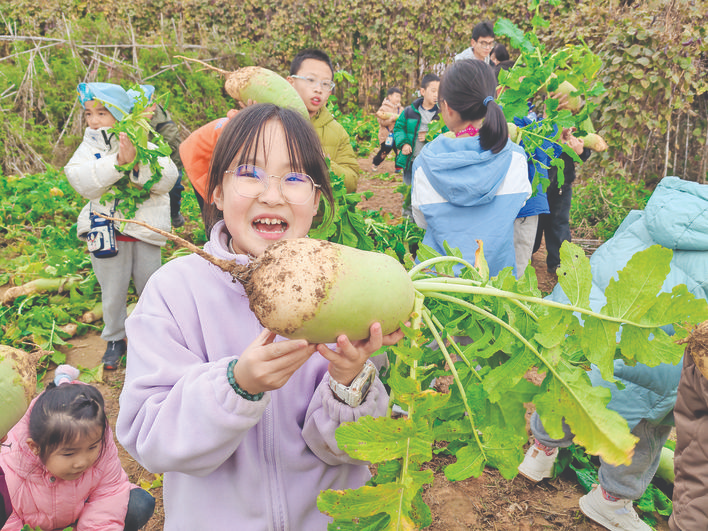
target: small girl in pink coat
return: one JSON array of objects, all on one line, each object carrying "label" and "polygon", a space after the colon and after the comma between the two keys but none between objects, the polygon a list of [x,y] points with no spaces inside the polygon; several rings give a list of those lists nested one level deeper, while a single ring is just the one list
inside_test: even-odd
[{"label": "small girl in pink coat", "polygon": [[151,518],[154,508],[154,499],[149,493],[132,485],[121,465],[117,449],[105,414],[103,397],[96,388],[73,380],[79,371],[69,366],[59,366],[55,381],[35,400],[19,423],[13,427],[0,451],[0,465],[4,471],[12,503],[13,511],[1,531],[19,531],[26,525],[46,531],[59,530],[72,526],[78,531],[138,530]]}]

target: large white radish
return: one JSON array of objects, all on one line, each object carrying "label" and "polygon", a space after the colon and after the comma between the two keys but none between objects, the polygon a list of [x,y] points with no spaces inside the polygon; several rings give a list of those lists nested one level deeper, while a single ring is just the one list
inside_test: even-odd
[{"label": "large white radish", "polygon": [[236,100],[246,103],[250,100],[256,103],[271,103],[283,107],[290,108],[300,113],[306,120],[310,119],[307,109],[301,97],[288,81],[273,71],[259,66],[246,66],[234,71],[226,71],[199,60],[178,55],[174,57],[200,64],[220,74],[226,78],[225,89],[230,96]]},{"label": "large white radish", "polygon": [[22,418],[34,395],[37,383],[36,378],[36,365],[38,361],[38,356],[4,345],[0,345],[0,437],[4,437],[12,427]]},{"label": "large white radish", "polygon": [[311,343],[332,343],[340,334],[346,334],[351,341],[368,338],[370,325],[380,321],[384,335],[394,331],[411,315],[415,297],[413,283],[404,267],[395,259],[382,253],[364,251],[326,241],[307,238],[282,240],[266,248],[263,254],[245,266],[214,257],[184,239],[138,220],[123,220],[98,214],[102,217],[121,223],[125,221],[149,228],[193,252],[230,274],[244,286],[251,309],[264,327],[290,339],[306,339]]},{"label": "large white radish", "polygon": [[368,338],[370,325],[377,321],[381,323],[384,335],[395,331],[410,315],[414,304],[415,292],[412,282],[405,269],[397,260],[385,254],[365,251],[325,241],[305,238],[280,241],[269,247],[253,264],[247,275],[242,275],[252,311],[265,327],[285,337],[306,339],[312,343],[334,342],[340,334],[346,334],[351,341]]}]

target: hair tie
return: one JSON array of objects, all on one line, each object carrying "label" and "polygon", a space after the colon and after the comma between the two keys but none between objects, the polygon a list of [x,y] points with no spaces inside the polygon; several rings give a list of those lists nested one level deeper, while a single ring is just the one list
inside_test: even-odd
[{"label": "hair tie", "polygon": [[57,367],[55,374],[54,383],[57,387],[63,384],[69,384],[78,379],[80,372],[78,369],[70,365],[64,364]]},{"label": "hair tie", "polygon": [[495,99],[491,96],[487,96],[483,101],[483,103],[485,107],[487,106],[489,102],[493,102],[494,100]]}]

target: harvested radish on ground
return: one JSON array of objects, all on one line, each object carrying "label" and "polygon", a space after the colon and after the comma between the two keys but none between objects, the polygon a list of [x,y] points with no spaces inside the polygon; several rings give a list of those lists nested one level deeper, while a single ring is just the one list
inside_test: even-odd
[{"label": "harvested radish on ground", "polygon": [[21,418],[24,414],[35,393],[37,383],[36,376],[36,365],[38,361],[38,356],[4,345],[0,345],[0,437],[4,437],[8,432]]},{"label": "harvested radish on ground", "polygon": [[[383,334],[388,334],[398,329],[401,322],[405,322],[413,309],[415,290],[407,271],[397,260],[385,254],[365,251],[325,241],[307,238],[281,240],[268,247],[263,254],[245,266],[215,258],[189,242],[172,234],[155,228],[136,220],[126,220],[151,229],[195,253],[229,273],[244,286],[251,309],[264,327],[284,337],[292,339],[306,339],[311,343],[332,343],[340,334],[346,334],[351,341],[367,339],[371,325],[376,322],[381,323]],[[103,216],[118,222],[127,221]]]},{"label": "harvested radish on ground", "polygon": [[72,288],[78,286],[82,279],[77,276],[70,276],[62,278],[41,278],[30,281],[22,285],[12,287],[7,289],[0,300],[0,304],[10,304],[19,297],[32,295],[36,293],[45,292],[55,292],[60,293],[68,291]]},{"label": "harvested radish on ground", "polygon": [[302,99],[292,86],[283,77],[268,69],[256,66],[243,67],[235,71],[226,71],[199,60],[178,55],[175,58],[198,63],[220,74],[226,78],[225,85],[226,92],[235,100],[246,103],[250,100],[256,103],[270,103],[290,108],[300,113],[308,120],[310,119],[308,111]]}]

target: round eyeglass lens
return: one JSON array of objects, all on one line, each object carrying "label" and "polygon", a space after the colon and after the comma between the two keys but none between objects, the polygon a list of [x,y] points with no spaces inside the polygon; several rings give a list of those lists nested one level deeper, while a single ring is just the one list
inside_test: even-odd
[{"label": "round eyeglass lens", "polygon": [[250,165],[241,165],[231,172],[234,176],[236,192],[242,196],[252,198],[258,197],[267,190],[270,182],[270,177],[277,179],[280,193],[287,202],[293,204],[304,204],[311,198],[315,188],[314,181],[305,173],[291,172],[281,177],[268,175],[266,171],[261,168]]}]

